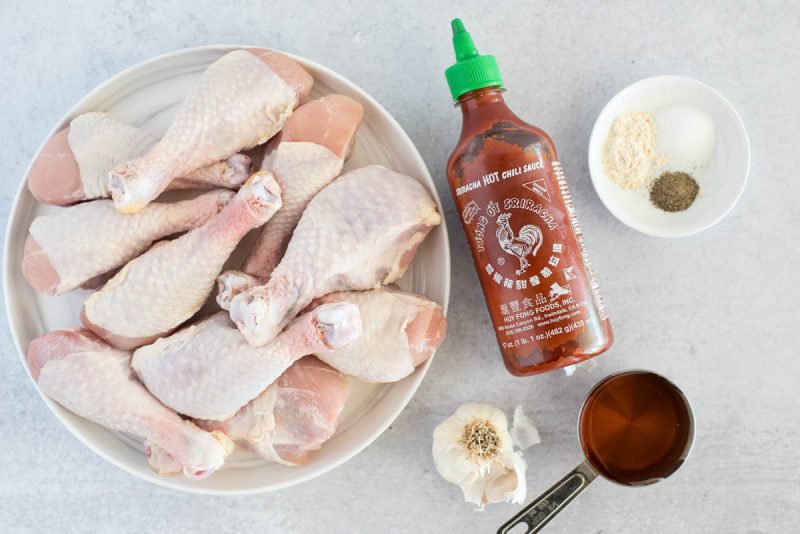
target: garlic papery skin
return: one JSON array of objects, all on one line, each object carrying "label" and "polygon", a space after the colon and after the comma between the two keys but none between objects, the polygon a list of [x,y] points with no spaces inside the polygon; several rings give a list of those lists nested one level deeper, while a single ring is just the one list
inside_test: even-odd
[{"label": "garlic papery skin", "polygon": [[523,503],[526,495],[526,483],[525,478],[526,464],[520,453],[514,451],[505,414],[498,408],[489,404],[469,403],[459,407],[454,414],[437,426],[434,431],[432,449],[434,462],[439,473],[444,479],[459,486],[462,490],[466,502],[477,504],[480,510],[488,503],[504,502]]},{"label": "garlic papery skin", "polygon": [[591,372],[597,368],[598,366],[597,360],[593,358],[563,368],[563,370],[568,377],[573,375],[577,370],[581,370],[587,372]]},{"label": "garlic papery skin", "polygon": [[521,451],[523,451],[534,445],[541,443],[541,439],[537,429],[530,418],[525,414],[521,405],[518,405],[514,410],[512,426],[510,433],[512,439],[513,445]]}]

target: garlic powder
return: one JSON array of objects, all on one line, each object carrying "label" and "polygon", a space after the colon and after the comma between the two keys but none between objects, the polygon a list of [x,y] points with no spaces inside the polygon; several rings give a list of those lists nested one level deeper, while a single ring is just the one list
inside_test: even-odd
[{"label": "garlic powder", "polygon": [[617,116],[612,122],[602,149],[602,161],[604,172],[610,180],[626,190],[642,189],[648,186],[658,170],[666,164],[666,158],[656,152],[657,128],[652,116],[639,110],[635,110]]}]

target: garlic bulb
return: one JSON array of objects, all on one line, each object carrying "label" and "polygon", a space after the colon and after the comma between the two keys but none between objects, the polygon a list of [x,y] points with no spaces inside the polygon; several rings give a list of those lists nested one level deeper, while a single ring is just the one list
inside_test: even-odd
[{"label": "garlic bulb", "polygon": [[508,431],[506,415],[499,409],[489,404],[468,403],[459,407],[453,415],[438,425],[434,431],[432,452],[437,471],[446,480],[460,486],[466,501],[477,504],[480,510],[488,503],[504,502],[523,503],[526,495],[526,482],[525,478],[526,464],[519,452],[514,451],[511,436]]}]

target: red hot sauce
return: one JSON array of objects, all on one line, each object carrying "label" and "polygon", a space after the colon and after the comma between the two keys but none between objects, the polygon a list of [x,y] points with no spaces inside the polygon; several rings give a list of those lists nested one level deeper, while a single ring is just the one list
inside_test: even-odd
[{"label": "red hot sauce", "polygon": [[536,374],[577,363],[602,353],[612,345],[613,337],[602,298],[592,270],[562,168],[552,141],[545,132],[522,121],[506,105],[503,98],[503,84],[493,56],[480,56],[460,20],[453,20],[453,40],[458,62],[446,71],[447,79],[463,118],[461,137],[446,166],[449,184],[472,254],[506,367],[513,375],[522,376]]}]

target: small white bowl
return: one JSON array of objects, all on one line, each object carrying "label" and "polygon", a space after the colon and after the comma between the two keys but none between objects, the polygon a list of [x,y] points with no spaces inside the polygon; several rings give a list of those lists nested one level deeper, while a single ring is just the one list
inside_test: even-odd
[{"label": "small white bowl", "polygon": [[[750,163],[750,146],[745,127],[732,105],[719,93],[710,87],[694,79],[678,76],[658,76],[641,80],[626,87],[611,99],[601,112],[594,125],[589,144],[588,161],[592,182],[599,197],[608,210],[620,221],[639,232],[659,237],[681,237],[697,233],[716,224],[731,210],[740,197],[748,178]],[[685,169],[693,175],[700,185],[700,194],[691,207],[682,212],[664,212],[651,204],[648,189],[630,191],[622,189],[605,175],[601,158],[603,144],[612,121],[619,115],[636,109],[652,113],[664,107],[677,104],[693,106],[708,114],[714,122],[716,134],[715,151],[708,164],[698,170]]]}]

